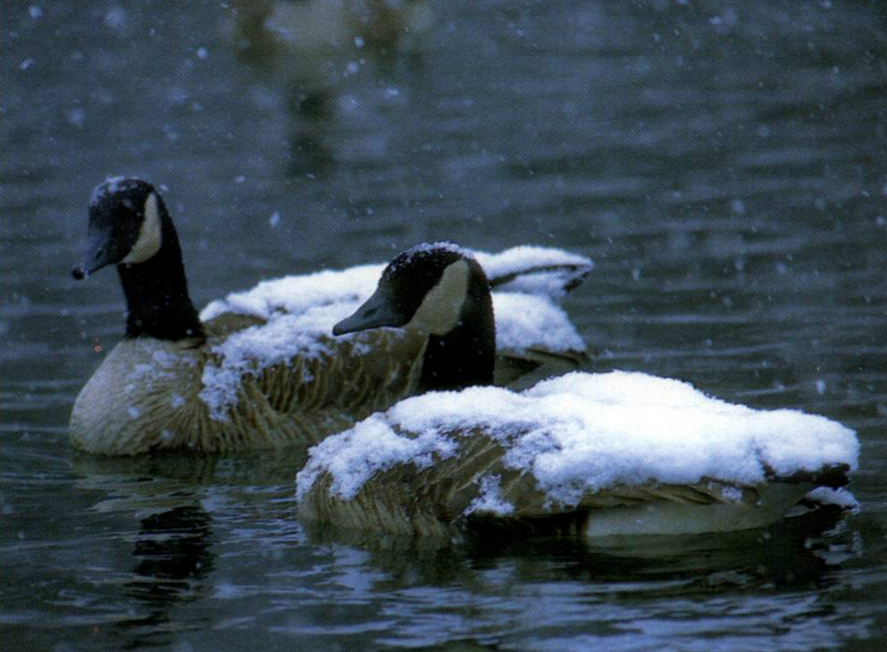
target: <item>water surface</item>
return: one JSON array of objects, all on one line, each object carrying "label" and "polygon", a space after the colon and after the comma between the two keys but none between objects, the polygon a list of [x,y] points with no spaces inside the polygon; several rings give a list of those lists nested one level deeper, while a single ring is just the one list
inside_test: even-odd
[{"label": "water surface", "polygon": [[[3,3],[0,188],[0,406],[0,645],[4,650],[203,649],[652,650],[880,650],[887,630],[887,60],[886,11],[880,2],[450,2],[433,5],[434,25],[389,56],[354,47],[336,55],[337,83],[316,85],[304,62],[266,65],[236,57],[230,34],[231,10],[222,3],[142,0],[125,3],[53,4]],[[122,297],[112,272],[76,284],[68,274],[84,243],[88,194],[107,174],[138,174],[163,186],[183,243],[195,304],[279,275],[386,259],[417,241],[441,237],[489,250],[530,242],[563,247],[594,257],[597,270],[565,302],[594,353],[592,370],[629,369],[685,379],[716,396],[762,408],[793,407],[842,421],[860,433],[863,461],[852,486],[862,511],[842,520],[823,515],[736,535],[585,544],[574,541],[497,537],[442,547],[307,529],[294,517],[293,478],[302,461],[294,452],[232,457],[170,456],[136,460],[106,460],[72,453],[66,423],[75,394],[123,332]]]}]

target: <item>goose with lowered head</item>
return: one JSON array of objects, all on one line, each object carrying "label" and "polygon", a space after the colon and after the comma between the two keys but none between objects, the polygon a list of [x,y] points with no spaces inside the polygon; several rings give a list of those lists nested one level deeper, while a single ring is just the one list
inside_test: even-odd
[{"label": "goose with lowered head", "polygon": [[[429,333],[429,351],[440,351],[424,373],[439,378],[445,391],[409,398],[314,447],[305,468],[296,477],[300,513],[305,519],[344,527],[410,535],[449,535],[494,522],[551,531],[551,527],[587,536],[693,533],[747,529],[772,524],[807,496],[854,501],[842,488],[857,463],[858,445],[854,432],[828,419],[789,410],[762,411],[713,399],[680,381],[627,372],[596,374],[577,372],[544,381],[520,393],[489,385],[493,356],[493,314],[480,277],[483,272],[468,253],[450,246],[420,246],[396,258],[383,274],[373,298],[335,328],[338,334],[385,326],[423,328]],[[404,311],[399,299],[401,278],[426,277],[427,294],[410,302],[422,306],[417,312]]]},{"label": "goose with lowered head", "polygon": [[[127,304],[126,337],[109,353],[76,398],[69,425],[73,446],[89,452],[112,455],[133,455],[162,450],[228,451],[311,444],[367,415],[429,387],[426,366],[428,335],[418,330],[366,332],[342,338],[331,337],[331,328],[371,293],[381,266],[371,265],[262,282],[258,287],[212,303],[199,315],[190,299],[177,231],[160,194],[150,183],[134,178],[113,178],[95,188],[89,210],[88,248],[83,260],[72,269],[73,277],[82,279],[106,266],[116,265]],[[569,366],[581,353],[581,340],[555,301],[556,295],[578,282],[591,266],[587,259],[548,249],[519,248],[487,257],[506,292],[500,293],[504,313],[514,315],[497,359],[497,374],[503,382],[512,381],[554,360]],[[533,319],[526,319],[526,306],[537,306]]]}]

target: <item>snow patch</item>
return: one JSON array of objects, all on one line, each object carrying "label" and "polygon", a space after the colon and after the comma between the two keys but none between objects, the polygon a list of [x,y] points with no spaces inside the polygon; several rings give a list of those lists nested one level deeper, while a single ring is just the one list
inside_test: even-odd
[{"label": "snow patch", "polygon": [[205,322],[227,312],[254,316],[268,320],[276,313],[301,314],[315,307],[343,303],[348,303],[356,307],[372,294],[385,265],[363,265],[340,271],[327,270],[307,275],[295,275],[261,282],[251,290],[229,294],[225,299],[212,302],[200,314],[201,320]]},{"label": "snow patch", "polygon": [[457,392],[431,393],[408,399],[313,448],[305,469],[297,477],[297,496],[301,499],[324,472],[331,475],[331,492],[345,499],[355,496],[365,482],[377,472],[401,464],[429,465],[438,456],[456,455],[462,437],[490,436],[506,450],[504,466],[534,475],[538,487],[546,492],[549,504],[576,505],[584,494],[619,485],[639,485],[648,483],[691,484],[705,479],[737,485],[765,482],[768,468],[783,476],[842,463],[855,470],[860,447],[853,431],[826,418],[790,410],[761,411],[711,398],[682,381],[618,371],[605,374],[573,373],[543,382],[521,393],[493,387],[476,387]]},{"label": "snow patch", "polygon": [[[496,254],[480,251],[472,252],[487,274],[491,282],[499,284],[498,289],[505,291],[526,293],[558,299],[562,298],[567,289],[583,278],[594,266],[593,261],[586,257],[559,249],[524,245],[512,248]],[[508,276],[515,276],[512,280],[502,283]]]},{"label": "snow patch", "polygon": [[811,491],[805,496],[806,500],[822,505],[833,505],[841,508],[847,510],[855,511],[859,509],[859,503],[853,494],[844,488],[834,489],[827,487],[820,487]]},{"label": "snow patch", "polygon": [[496,329],[496,341],[498,350],[509,350],[521,352],[531,348],[539,348],[554,352],[585,351],[585,344],[564,310],[547,297],[513,292],[493,292],[493,301]]},{"label": "snow patch", "polygon": [[312,450],[317,451],[317,460],[322,459],[325,463],[306,466],[297,477],[300,496],[307,492],[322,471],[329,471],[332,476],[331,492],[345,499],[352,499],[364,484],[375,474],[403,463],[413,464],[417,471],[430,466],[434,461],[436,455],[440,458],[446,458],[454,454],[457,448],[456,442],[441,438],[434,433],[424,433],[414,438],[402,437],[393,431],[382,415],[376,414],[361,422],[360,428],[354,428],[338,436],[326,439]]},{"label": "snow patch", "polygon": [[495,474],[490,476],[484,476],[480,481],[480,493],[478,497],[473,500],[463,512],[464,516],[474,513],[507,516],[514,512],[514,505],[502,498],[500,494],[501,488],[501,478]]}]

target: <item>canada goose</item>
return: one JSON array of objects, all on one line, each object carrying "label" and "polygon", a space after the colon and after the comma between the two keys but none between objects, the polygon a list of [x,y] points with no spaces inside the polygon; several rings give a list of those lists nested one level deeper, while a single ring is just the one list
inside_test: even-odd
[{"label": "canada goose", "polygon": [[[331,337],[331,327],[371,293],[377,265],[278,279],[212,304],[199,316],[190,299],[177,234],[161,195],[148,182],[116,177],[96,187],[91,200],[87,254],[71,273],[79,280],[108,265],[116,265],[127,303],[126,337],[110,352],[76,398],[69,428],[73,445],[88,452],[112,455],[134,455],[160,450],[226,451],[310,444],[418,391],[423,381],[423,355],[428,337],[416,331],[375,331],[342,338]],[[499,355],[502,382],[511,381],[552,361],[574,366],[582,344],[563,312],[541,294],[502,293],[503,305],[539,302],[550,309],[549,320],[565,332],[564,347],[546,355],[546,338],[529,331],[550,331],[548,321],[529,325],[519,313],[507,335],[519,345],[508,355]],[[513,253],[492,261],[503,269],[502,287],[515,288],[554,276],[569,286],[588,271],[590,260],[565,254],[566,265],[545,265],[545,250],[530,250],[526,278],[511,273]]]},{"label": "canada goose", "polygon": [[[384,274],[373,297],[334,331],[344,333],[384,326],[425,328],[429,333],[444,332],[456,321],[459,334],[423,372],[441,379],[441,389],[462,391],[435,392],[403,400],[384,413],[376,414],[311,449],[308,463],[296,478],[300,514],[308,520],[397,534],[447,535],[497,521],[545,531],[564,530],[588,536],[695,533],[747,529],[774,523],[815,488],[842,488],[857,462],[858,444],[854,432],[825,418],[787,410],[759,411],[710,398],[684,382],[635,373],[592,374],[577,372],[542,382],[520,393],[490,386],[492,312],[476,278],[479,268],[451,249],[430,248],[400,256]],[[403,309],[399,276],[408,270],[410,277],[427,274],[427,295],[409,301],[420,310]]]}]

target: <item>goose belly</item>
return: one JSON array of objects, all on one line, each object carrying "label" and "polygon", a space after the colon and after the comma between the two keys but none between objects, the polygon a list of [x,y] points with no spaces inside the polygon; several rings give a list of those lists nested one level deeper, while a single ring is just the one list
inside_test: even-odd
[{"label": "goose belly", "polygon": [[763,527],[779,520],[814,487],[808,483],[772,483],[758,489],[759,499],[753,503],[745,502],[706,504],[683,504],[663,501],[633,506],[624,506],[591,510],[584,528],[584,536],[588,538],[627,535],[672,535],[735,531]]}]

